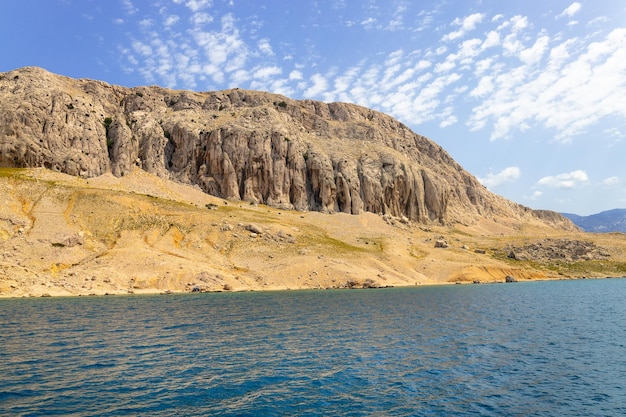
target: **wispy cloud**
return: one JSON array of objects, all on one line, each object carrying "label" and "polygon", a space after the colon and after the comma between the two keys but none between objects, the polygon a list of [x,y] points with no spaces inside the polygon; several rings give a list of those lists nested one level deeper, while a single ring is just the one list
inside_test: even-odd
[{"label": "wispy cloud", "polygon": [[122,0],[122,7],[126,14],[131,15],[132,15],[138,12],[138,9],[136,8],[131,0]]},{"label": "wispy cloud", "polygon": [[481,13],[475,13],[464,18],[457,18],[453,21],[453,25],[459,27],[459,29],[452,32],[450,32],[443,36],[442,41],[452,41],[458,39],[462,37],[468,32],[476,28],[477,25],[482,22],[485,15]]},{"label": "wispy cloud", "polygon": [[174,25],[180,20],[179,16],[175,15],[170,15],[165,18],[164,24],[166,27],[170,27]]},{"label": "wispy cloud", "polygon": [[317,96],[327,91],[328,87],[328,82],[324,76],[318,73],[313,75],[310,79],[310,84],[304,92],[305,96],[310,96],[312,97]]},{"label": "wispy cloud", "polygon": [[386,29],[392,31],[400,30],[404,28],[404,22],[405,14],[407,11],[407,6],[404,4],[399,4],[395,10],[392,18],[387,25]]},{"label": "wispy cloud", "polygon": [[[277,88],[298,97],[337,101],[348,101],[385,111],[413,126],[432,121],[443,128],[462,123],[472,131],[488,131],[491,140],[505,139],[516,133],[538,126],[552,129],[556,140],[566,142],[587,131],[604,118],[615,117],[626,118],[626,106],[622,104],[626,91],[626,28],[598,31],[586,37],[566,37],[564,31],[537,28],[527,16],[475,13],[453,19],[437,28],[438,40],[412,48],[410,43],[403,43],[392,51],[372,50],[343,66],[325,66],[317,50],[303,57],[297,50],[308,50],[306,43],[300,49],[296,39],[291,43],[288,51],[268,33],[262,32],[262,21],[251,30],[232,13],[218,14],[208,0],[173,0],[160,16],[146,15],[136,20],[145,22],[128,44],[120,46],[128,70],[138,72],[150,83],[156,82],[175,88]],[[386,14],[375,8],[367,8],[357,24],[345,29],[364,36],[374,31],[397,31],[407,36],[418,36],[424,26],[433,25],[434,12],[418,12],[410,22],[409,2],[401,2]],[[579,15],[582,5],[575,1],[558,16],[569,18]],[[129,0],[124,0],[125,10],[140,14]],[[157,30],[159,20],[168,30]]]},{"label": "wispy cloud", "polygon": [[192,12],[198,12],[198,11],[209,7],[213,4],[211,0],[189,0],[185,2],[185,4]]},{"label": "wispy cloud", "polygon": [[613,176],[606,178],[602,181],[602,185],[609,187],[615,186],[620,184],[621,182],[620,178],[616,176]]},{"label": "wispy cloud", "polygon": [[360,22],[360,23],[364,28],[368,29],[372,29],[376,26],[377,22],[377,19],[373,17],[368,17]]},{"label": "wispy cloud", "polygon": [[[496,70],[492,77],[494,93],[477,105],[467,124],[473,130],[483,129],[489,121],[493,121],[492,140],[506,138],[512,129],[536,124],[555,129],[557,140],[568,141],[605,117],[615,115],[626,117],[626,107],[619,104],[622,100],[626,83],[626,29],[615,29],[603,39],[585,45],[578,38],[559,41],[544,36],[538,40],[526,57],[523,49],[519,54],[521,65]],[[542,62],[541,70],[534,66]],[[479,89],[476,94],[484,91]]]}]

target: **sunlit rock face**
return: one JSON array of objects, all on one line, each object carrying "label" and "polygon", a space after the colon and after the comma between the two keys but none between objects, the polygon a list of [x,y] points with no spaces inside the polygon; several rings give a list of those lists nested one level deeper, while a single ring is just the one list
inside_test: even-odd
[{"label": "sunlit rock face", "polygon": [[[275,94],[237,89],[213,92],[175,91],[157,87],[126,88],[92,80],[78,80],[52,74],[39,68],[28,67],[0,74],[0,166],[19,167],[45,167],[75,176],[92,177],[110,173],[119,177],[138,167],[161,177],[196,186],[215,196],[288,209],[357,214],[366,211],[402,218],[421,223],[470,223],[482,216],[501,215],[519,219],[528,216],[538,217],[535,212],[491,193],[434,142],[413,132],[400,122],[384,114],[352,104],[294,100]],[[542,216],[545,222],[569,224],[561,216]]]}]

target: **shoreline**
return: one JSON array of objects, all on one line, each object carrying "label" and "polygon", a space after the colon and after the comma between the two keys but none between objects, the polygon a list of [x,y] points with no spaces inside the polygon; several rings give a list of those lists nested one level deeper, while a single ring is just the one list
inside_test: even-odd
[{"label": "shoreline", "polygon": [[626,278],[626,276],[582,276],[580,277],[546,278],[538,279],[530,279],[518,280],[513,282],[499,281],[471,282],[456,282],[422,283],[410,285],[390,285],[386,286],[350,288],[346,287],[310,287],[292,288],[286,287],[264,288],[251,288],[245,289],[223,290],[185,291],[154,289],[130,292],[118,291],[112,291],[72,294],[68,294],[67,292],[53,291],[40,294],[28,294],[12,295],[0,293],[0,303],[2,300],[31,298],[32,299],[43,298],[75,298],[135,296],[153,296],[160,295],[164,296],[173,295],[188,295],[229,293],[272,292],[313,291],[356,291],[394,289],[400,289],[441,286],[462,285],[485,285],[512,284],[555,281],[602,280],[609,279],[619,279]]}]

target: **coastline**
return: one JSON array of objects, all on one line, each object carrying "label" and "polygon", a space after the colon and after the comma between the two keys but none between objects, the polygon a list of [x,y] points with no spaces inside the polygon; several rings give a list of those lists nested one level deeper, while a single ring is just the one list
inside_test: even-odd
[{"label": "coastline", "polygon": [[0,293],[0,299],[43,298],[88,297],[123,296],[186,295],[194,295],[206,293],[216,294],[223,293],[271,292],[300,291],[368,291],[393,288],[397,289],[410,288],[439,286],[462,285],[486,285],[526,283],[556,281],[593,280],[616,279],[626,278],[626,276],[600,276],[594,277],[582,276],[580,277],[571,277],[549,278],[526,280],[521,280],[509,283],[505,280],[497,281],[475,282],[459,282],[421,283],[410,285],[393,285],[373,287],[356,287],[352,288],[346,287],[301,287],[293,288],[289,287],[255,288],[244,288],[227,290],[223,289],[195,291],[193,289],[185,291],[181,290],[159,289],[155,288],[138,291],[119,291],[111,290],[102,292],[80,293],[70,293],[67,291],[54,290],[38,294],[29,293],[27,294],[17,290],[17,294],[12,294]]}]

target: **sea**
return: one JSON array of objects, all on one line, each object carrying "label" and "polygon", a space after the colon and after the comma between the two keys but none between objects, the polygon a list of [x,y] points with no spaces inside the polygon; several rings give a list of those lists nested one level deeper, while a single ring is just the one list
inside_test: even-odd
[{"label": "sea", "polygon": [[353,290],[329,290],[9,299],[0,299],[0,415],[9,416],[626,416],[626,278]]}]

